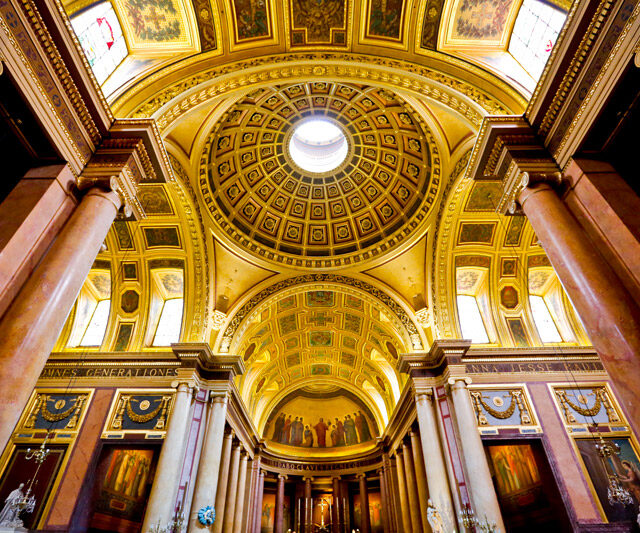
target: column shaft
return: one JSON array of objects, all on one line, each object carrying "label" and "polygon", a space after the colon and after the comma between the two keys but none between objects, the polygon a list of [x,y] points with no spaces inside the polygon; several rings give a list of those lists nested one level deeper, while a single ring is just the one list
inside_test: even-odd
[{"label": "column shaft", "polygon": [[239,474],[238,478],[237,491],[234,516],[233,517],[233,526],[232,533],[241,533],[245,511],[245,500],[247,480],[248,456],[243,454],[240,460]]},{"label": "column shaft", "polygon": [[[227,403],[226,396],[215,396],[210,404],[206,432],[199,463],[192,504],[189,531],[196,531],[206,529],[198,521],[197,514],[200,509],[212,505],[218,513],[217,500],[218,485],[219,477],[227,479],[220,470],[222,455],[222,464],[228,466],[231,448],[231,435],[224,439],[224,432]],[[225,441],[225,448],[223,451],[223,438]],[[217,519],[214,524],[219,523]]]},{"label": "column shaft", "polygon": [[382,516],[383,528],[384,533],[390,533],[391,531],[389,523],[390,515],[387,509],[388,499],[388,493],[385,473],[383,469],[379,469],[377,472],[380,479],[381,501],[382,510],[381,511]]},{"label": "column shaft", "polygon": [[637,400],[637,384],[640,380],[640,308],[623,286],[611,268],[591,243],[583,230],[553,189],[543,183],[526,188],[520,193],[519,201],[586,329],[608,372],[615,383],[619,398],[623,404],[636,431],[640,431],[640,404]]},{"label": "column shaft", "polygon": [[253,533],[260,533],[261,529],[264,488],[264,472],[261,468],[258,477],[257,495],[255,505],[254,526]]},{"label": "column shaft", "polygon": [[341,512],[340,510],[342,502],[341,500],[340,481],[338,477],[334,477],[332,480],[333,495],[334,503],[332,511],[333,512],[332,521],[332,525],[336,524],[335,525],[336,531],[340,531]]},{"label": "column shaft", "polygon": [[275,526],[274,533],[283,533],[284,519],[284,507],[285,485],[285,480],[286,476],[279,474],[277,484],[276,502],[275,517]]},{"label": "column shaft", "polygon": [[403,458],[405,474],[405,480],[407,488],[411,517],[413,528],[416,533],[423,531],[421,512],[417,483],[415,475],[415,470],[412,457],[412,452],[410,446],[405,443],[403,445]]},{"label": "column shaft", "polygon": [[365,474],[361,474],[358,476],[359,480],[359,486],[361,509],[361,521],[360,528],[362,533],[370,533],[371,531],[370,519],[369,510],[369,502],[368,493],[367,482]]},{"label": "column shaft", "polygon": [[440,435],[436,419],[432,393],[430,394],[420,394],[416,396],[416,409],[422,452],[424,459],[426,478],[429,495],[441,516],[447,530],[454,531],[456,521],[454,507],[451,497],[451,492],[441,444]]},{"label": "column shaft", "polygon": [[429,492],[427,488],[427,484],[425,466],[422,454],[422,450],[419,436],[415,431],[410,431],[412,457],[413,459],[414,473],[417,484],[418,495],[421,517],[424,531],[428,531],[429,527],[427,519]]},{"label": "column shaft", "polygon": [[[401,517],[403,532],[410,533],[413,531],[412,524],[412,520],[405,476],[405,472],[402,452],[399,449],[396,453],[396,469],[398,481],[398,488],[400,504],[399,512]],[[419,528],[414,532],[419,533]]]},{"label": "column shaft", "polygon": [[304,508],[304,517],[300,517],[303,522],[303,531],[307,533],[311,533],[312,527],[312,519],[313,521],[311,504],[312,492],[312,478],[306,477],[304,479],[305,483],[304,498],[305,498],[303,506]]},{"label": "column shaft", "polygon": [[84,197],[62,229],[41,262],[28,279],[8,309],[0,323],[0,432],[0,450],[4,449],[63,327],[65,321],[87,276],[121,204],[119,196],[114,192],[91,189]]},{"label": "column shaft", "polygon": [[235,511],[238,489],[238,478],[240,462],[240,457],[242,449],[242,445],[238,444],[233,447],[228,477],[224,510],[223,529],[222,528],[223,533],[232,533],[235,519]]},{"label": "column shaft", "polygon": [[166,434],[158,462],[151,492],[147,505],[143,527],[143,531],[147,531],[158,523],[162,528],[170,521],[175,511],[174,506],[177,493],[182,465],[190,405],[191,395],[189,386],[185,383],[180,383],[177,390],[173,407]]},{"label": "column shaft", "polygon": [[233,446],[234,433],[232,432],[225,435],[219,463],[219,474],[218,478],[215,482],[217,487],[215,497],[215,501],[216,519],[212,527],[213,533],[221,533],[223,529],[224,525],[225,508],[227,497],[227,491]]},{"label": "column shaft", "polygon": [[500,533],[505,531],[501,513],[494,485],[491,476],[483,445],[477,427],[477,422],[465,381],[458,378],[451,386],[451,391],[455,412],[455,417],[458,428],[462,450],[462,459],[464,463],[468,485],[475,513],[478,519],[482,521],[486,518],[491,522],[495,522]]}]

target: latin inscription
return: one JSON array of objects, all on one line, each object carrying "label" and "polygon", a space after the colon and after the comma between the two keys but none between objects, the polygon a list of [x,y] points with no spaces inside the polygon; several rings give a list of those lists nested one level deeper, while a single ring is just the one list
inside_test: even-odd
[{"label": "latin inscription", "polygon": [[592,362],[584,361],[574,362],[558,361],[556,362],[506,363],[466,363],[466,371],[469,373],[525,373],[548,372],[594,372],[603,371],[603,367],[602,363],[596,361]]},{"label": "latin inscription", "polygon": [[132,378],[155,377],[178,377],[178,367],[148,367],[108,368],[90,367],[88,368],[45,368],[41,374],[40,378],[47,379],[54,379],[58,378],[62,379],[75,377],[106,378]]}]

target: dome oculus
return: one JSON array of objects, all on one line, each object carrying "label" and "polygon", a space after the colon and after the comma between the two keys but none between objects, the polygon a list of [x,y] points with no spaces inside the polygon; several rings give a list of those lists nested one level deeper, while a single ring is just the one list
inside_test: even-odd
[{"label": "dome oculus", "polygon": [[288,148],[290,156],[296,165],[307,172],[320,174],[332,171],[343,163],[348,153],[349,147],[345,135],[339,127],[326,119],[314,118],[303,122],[296,126],[289,140]]}]

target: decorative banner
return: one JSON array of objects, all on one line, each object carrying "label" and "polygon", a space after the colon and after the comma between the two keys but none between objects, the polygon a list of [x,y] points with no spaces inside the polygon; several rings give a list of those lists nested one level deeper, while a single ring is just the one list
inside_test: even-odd
[{"label": "decorative banner", "polygon": [[164,436],[168,418],[171,409],[174,392],[172,389],[155,391],[145,390],[124,390],[120,389],[117,393],[111,407],[109,416],[103,432],[103,438],[122,438],[125,433],[146,433],[147,437],[160,438]]}]

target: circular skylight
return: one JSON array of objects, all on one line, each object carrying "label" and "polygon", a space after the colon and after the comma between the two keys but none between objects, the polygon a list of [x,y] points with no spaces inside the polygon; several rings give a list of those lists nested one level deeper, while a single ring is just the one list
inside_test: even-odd
[{"label": "circular skylight", "polygon": [[296,127],[289,141],[289,152],[294,162],[302,169],[308,172],[321,174],[332,171],[343,163],[348,153],[348,142],[342,130],[336,124],[324,119],[312,119],[303,122]]}]

